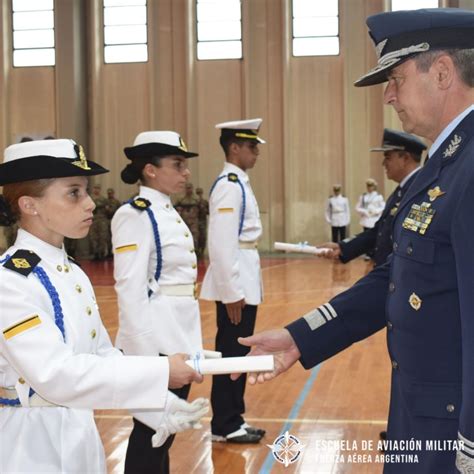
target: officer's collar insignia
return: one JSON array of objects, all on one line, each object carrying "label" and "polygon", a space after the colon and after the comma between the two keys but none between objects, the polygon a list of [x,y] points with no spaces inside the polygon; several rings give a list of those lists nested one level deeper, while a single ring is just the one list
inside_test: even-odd
[{"label": "officer's collar insignia", "polygon": [[20,249],[13,254],[11,258],[4,263],[4,267],[26,276],[28,276],[38,264],[42,259],[32,251]]},{"label": "officer's collar insignia", "polygon": [[232,182],[236,182],[238,181],[238,177],[237,174],[233,173],[229,173],[228,176],[228,180]]},{"label": "officer's collar insignia", "polygon": [[131,206],[139,210],[144,210],[151,206],[151,202],[148,200],[144,198],[138,197],[131,201]]},{"label": "officer's collar insignia", "polygon": [[444,150],[443,155],[444,158],[449,158],[453,156],[455,154],[461,143],[462,139],[459,135],[456,134],[452,139],[447,148]]},{"label": "officer's collar insignia", "polygon": [[76,153],[77,154],[79,159],[78,161],[74,161],[72,164],[84,170],[91,170],[91,169],[88,164],[87,161],[83,148],[81,145],[75,145]]},{"label": "officer's collar insignia", "polygon": [[443,191],[442,191],[439,186],[437,186],[434,188],[429,190],[428,192],[429,200],[432,202],[436,200],[439,197],[447,193]]},{"label": "officer's collar insignia", "polygon": [[393,216],[397,213],[398,209],[398,205],[394,206],[390,211],[390,215]]},{"label": "officer's collar insignia", "polygon": [[188,150],[186,145],[184,141],[180,136],[179,138],[179,142],[180,144],[178,148],[179,148],[184,151],[187,152]]},{"label": "officer's collar insignia", "polygon": [[414,293],[412,293],[409,298],[409,303],[411,307],[417,311],[421,308],[422,302],[421,298],[417,295]]}]

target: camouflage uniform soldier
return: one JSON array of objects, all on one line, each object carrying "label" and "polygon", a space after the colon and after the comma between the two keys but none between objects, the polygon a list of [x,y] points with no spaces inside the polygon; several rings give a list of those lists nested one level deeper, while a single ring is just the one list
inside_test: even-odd
[{"label": "camouflage uniform soldier", "polygon": [[209,213],[209,205],[208,201],[203,198],[203,189],[199,187],[200,188],[196,188],[197,199],[199,204],[199,220],[198,218],[199,226],[199,236],[198,243],[196,247],[198,256],[203,257],[206,246],[207,236],[207,220]]},{"label": "camouflage uniform soldier", "polygon": [[197,255],[199,259],[198,247],[200,230],[199,229],[199,217],[200,209],[199,202],[193,194],[193,183],[186,183],[185,196],[176,203],[175,207],[192,233]]},{"label": "camouflage uniform soldier", "polygon": [[101,195],[101,185],[94,185],[92,189],[92,198],[96,206],[93,212],[94,216],[93,224],[91,226],[89,235],[92,254],[95,260],[100,260],[106,258],[107,254],[107,245],[109,230],[109,222],[107,218],[106,208],[107,204],[107,199]]},{"label": "camouflage uniform soldier", "polygon": [[107,191],[106,206],[105,210],[108,221],[107,231],[107,256],[112,256],[112,250],[111,233],[110,228],[111,230],[111,222],[112,218],[117,210],[121,206],[121,202],[115,197],[115,192],[113,188],[108,188]]}]

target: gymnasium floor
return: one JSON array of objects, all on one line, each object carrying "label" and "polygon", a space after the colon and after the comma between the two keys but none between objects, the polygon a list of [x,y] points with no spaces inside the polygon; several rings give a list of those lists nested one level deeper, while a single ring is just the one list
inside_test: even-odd
[{"label": "gymnasium floor", "polygon": [[[385,335],[382,331],[307,372],[298,364],[277,379],[260,386],[246,386],[246,421],[268,431],[260,445],[229,445],[210,442],[209,417],[205,418],[203,428],[178,435],[171,451],[171,473],[227,474],[248,473],[354,473],[374,474],[382,472],[383,464],[377,448],[378,434],[385,426],[388,408],[388,394],[390,366],[385,346]],[[259,307],[256,331],[282,326],[317,306],[348,287],[370,269],[369,264],[360,259],[345,265],[321,259],[272,256],[262,258],[265,293],[265,302]],[[109,474],[122,473],[131,419],[127,412],[98,410],[95,416],[106,450]],[[100,262],[83,262],[83,267],[92,279],[105,325],[114,339],[117,328],[117,308],[112,275],[112,261]],[[269,447],[279,435],[287,432],[297,438],[299,455],[295,462],[286,467],[275,460]],[[205,348],[213,349],[215,329],[214,303],[201,301],[202,327]],[[193,386],[190,397],[209,396],[212,379],[208,376],[202,384]],[[202,263],[199,274],[201,279],[205,268]]]}]

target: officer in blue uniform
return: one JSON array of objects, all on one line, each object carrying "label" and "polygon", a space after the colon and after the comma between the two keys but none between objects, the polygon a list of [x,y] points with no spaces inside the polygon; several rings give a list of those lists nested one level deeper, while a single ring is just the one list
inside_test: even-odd
[{"label": "officer in blue uniform", "polygon": [[272,373],[249,376],[249,382],[268,380],[286,370],[299,359],[305,368],[311,367],[385,327],[392,368],[391,398],[388,426],[388,453],[398,456],[397,463],[385,463],[384,473],[449,474],[474,472],[474,146],[474,12],[457,9],[426,9],[377,14],[368,18],[367,23],[379,56],[377,67],[356,82],[355,86],[367,86],[388,81],[384,94],[385,103],[393,106],[406,132],[415,133],[432,141],[428,160],[401,201],[394,219],[393,236],[393,253],[387,264],[378,267],[345,292],[282,329],[269,331],[240,340],[245,346],[253,345],[252,354],[271,353],[275,355],[275,369]]},{"label": "officer in blue uniform", "polygon": [[326,257],[339,259],[342,263],[346,263],[361,255],[370,253],[376,267],[385,262],[392,251],[392,229],[393,221],[402,198],[414,180],[416,174],[420,169],[420,164],[423,151],[426,150],[426,146],[418,137],[396,130],[384,129],[383,142],[381,147],[371,149],[372,152],[383,152],[384,156],[383,164],[388,178],[398,183],[397,187],[387,200],[383,213],[373,228],[368,229],[352,238],[345,239],[337,244],[331,243],[324,244],[319,247],[325,247],[331,250]]}]

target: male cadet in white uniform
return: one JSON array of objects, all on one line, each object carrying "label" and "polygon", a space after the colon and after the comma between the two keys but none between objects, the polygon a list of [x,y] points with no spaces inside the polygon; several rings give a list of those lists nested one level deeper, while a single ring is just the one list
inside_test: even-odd
[{"label": "male cadet in white uniform", "polygon": [[367,191],[361,195],[355,208],[356,212],[360,215],[360,225],[366,230],[373,228],[380,217],[385,207],[385,203],[382,195],[377,192],[377,183],[374,179],[370,178],[366,180]]},{"label": "male cadet in white uniform", "polygon": [[[210,262],[202,285],[201,298],[216,301],[217,319],[216,350],[222,352],[223,357],[244,356],[249,350],[236,342],[238,337],[253,334],[258,304],[262,301],[262,283],[259,254],[257,248],[262,229],[257,202],[251,187],[246,171],[254,167],[259,153],[258,145],[265,142],[258,137],[258,131],[263,119],[253,119],[216,124],[216,128],[221,130],[220,142],[226,157],[224,168],[210,190],[208,245]],[[245,410],[244,397],[246,377],[242,376],[237,382],[233,382],[228,375],[218,375],[213,377],[211,400],[213,415],[211,425],[213,441],[240,443],[258,443],[266,431],[248,425],[242,416]]]},{"label": "male cadet in white uniform", "polygon": [[341,194],[341,185],[336,183],[333,187],[334,195],[329,197],[326,204],[325,215],[326,221],[331,225],[332,241],[336,243],[346,238],[346,228],[350,221],[350,211],[348,198]]}]

